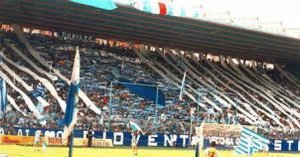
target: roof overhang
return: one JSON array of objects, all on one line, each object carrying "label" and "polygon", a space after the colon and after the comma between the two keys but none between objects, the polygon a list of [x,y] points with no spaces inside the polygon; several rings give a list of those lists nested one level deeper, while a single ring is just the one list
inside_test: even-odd
[{"label": "roof overhang", "polygon": [[185,50],[209,53],[246,59],[253,59],[261,61],[287,63],[300,61],[300,40],[241,28],[229,26],[196,19],[156,15],[145,13],[129,7],[121,6],[113,11],[103,10],[71,2],[67,0],[0,0],[0,22],[10,24],[19,24],[20,26],[43,29],[54,31],[67,31],[88,34],[93,34],[99,37],[124,41],[130,41],[134,43],[141,43]]}]

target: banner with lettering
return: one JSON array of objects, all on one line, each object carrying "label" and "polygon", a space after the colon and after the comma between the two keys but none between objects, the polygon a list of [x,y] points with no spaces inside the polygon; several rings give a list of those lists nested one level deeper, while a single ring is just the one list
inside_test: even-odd
[{"label": "banner with lettering", "polygon": [[[153,134],[151,135],[139,135],[137,138],[139,146],[164,147],[189,147],[189,135],[173,134]],[[111,139],[112,145],[119,146],[131,146],[131,141],[132,135],[128,132],[113,132],[93,131],[94,139],[98,145],[103,145],[103,141],[100,139]],[[43,135],[47,134],[50,137],[56,137],[52,139],[54,143],[61,143],[60,138],[56,138],[58,137],[62,137],[63,131],[64,130],[46,129],[21,128],[0,128],[0,135],[6,135],[9,131],[21,137],[23,136],[27,137],[28,136],[34,136],[35,132],[38,130],[42,131]],[[207,147],[210,141],[217,141],[217,146],[221,149],[233,149],[237,145],[239,141],[238,137],[225,136],[224,137],[222,133],[221,136],[207,136],[204,140],[204,148]],[[271,140],[271,143],[269,145],[269,151],[300,151],[300,140]],[[85,138],[88,131],[82,130],[74,130],[74,134],[75,138]],[[27,141],[27,138],[19,138],[23,141]],[[191,140],[199,140],[194,137],[193,136]],[[11,138],[6,140],[17,140]],[[85,143],[83,140],[81,143]],[[10,130],[14,129],[14,131]]]}]

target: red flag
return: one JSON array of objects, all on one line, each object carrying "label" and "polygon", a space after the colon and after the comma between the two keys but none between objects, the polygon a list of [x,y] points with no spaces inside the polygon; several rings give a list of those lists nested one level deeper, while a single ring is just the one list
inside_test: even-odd
[{"label": "red flag", "polygon": [[160,15],[166,15],[167,13],[167,11],[166,4],[162,3],[159,3]]}]

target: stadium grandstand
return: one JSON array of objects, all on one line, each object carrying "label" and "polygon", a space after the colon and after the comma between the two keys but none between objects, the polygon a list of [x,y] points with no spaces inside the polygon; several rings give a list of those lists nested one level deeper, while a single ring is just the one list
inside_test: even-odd
[{"label": "stadium grandstand", "polygon": [[[220,149],[219,157],[227,157],[243,155],[237,146],[244,133],[251,130],[251,138],[258,136],[262,138],[253,143],[262,147],[255,154],[250,143],[246,156],[299,156],[300,146],[300,73],[300,41],[297,37],[281,33],[246,28],[233,22],[224,22],[208,20],[210,14],[204,14],[205,9],[198,5],[188,9],[181,8],[184,4],[169,0],[154,1],[144,0],[103,0],[102,2],[94,0],[0,0],[0,93],[1,97],[0,128],[0,156],[58,156],[113,156],[139,156],[143,157],[164,156],[184,157],[189,156],[206,157],[204,151],[212,141],[216,142],[216,148]],[[263,139],[268,139],[267,145],[269,153],[264,152]],[[74,127],[65,121],[68,117],[76,123]],[[72,99],[73,87],[80,87],[75,93]],[[76,72],[77,62],[81,66]],[[74,82],[75,75],[79,76],[78,80]],[[139,147],[136,153],[133,147]],[[66,127],[72,130],[67,132]]]}]

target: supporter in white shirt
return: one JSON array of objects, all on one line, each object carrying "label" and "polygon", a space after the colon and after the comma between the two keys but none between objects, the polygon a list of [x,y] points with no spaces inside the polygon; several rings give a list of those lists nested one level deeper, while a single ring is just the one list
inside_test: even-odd
[{"label": "supporter in white shirt", "polygon": [[42,140],[41,141],[42,132],[40,131],[36,131],[35,134],[34,141],[35,151],[38,150],[36,151],[40,151],[40,147]]}]

